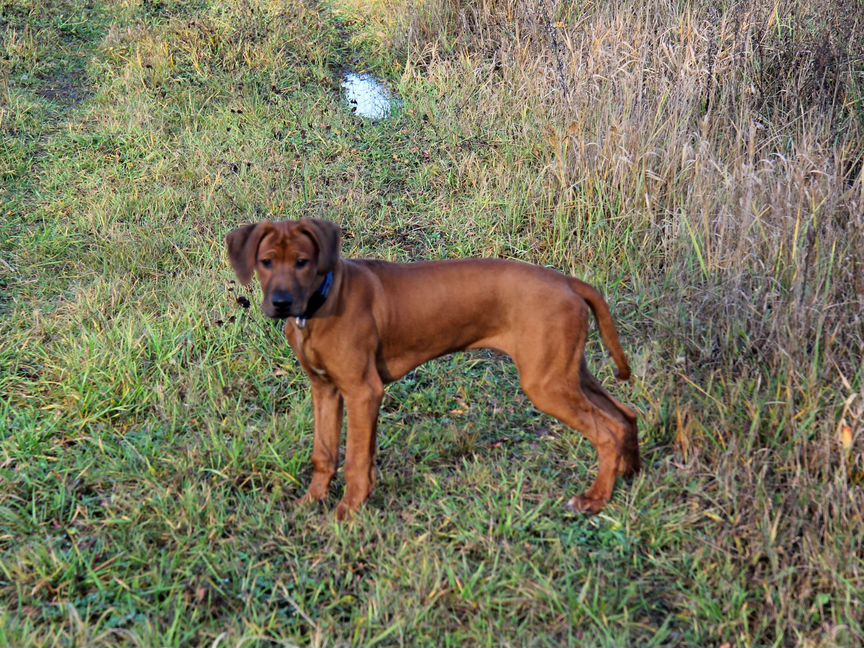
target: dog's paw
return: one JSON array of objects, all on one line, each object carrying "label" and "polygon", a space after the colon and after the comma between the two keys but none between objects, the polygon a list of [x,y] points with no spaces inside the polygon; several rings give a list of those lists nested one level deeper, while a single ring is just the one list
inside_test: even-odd
[{"label": "dog's paw", "polygon": [[311,489],[295,501],[295,506],[307,506],[324,502],[327,498],[327,491],[321,492]]},{"label": "dog's paw", "polygon": [[598,514],[605,506],[608,500],[588,497],[583,495],[581,496],[575,496],[568,501],[565,506],[570,512],[592,515]]},{"label": "dog's paw", "polygon": [[337,506],[335,510],[335,516],[337,521],[345,521],[351,519],[358,510],[361,504],[354,504],[345,499],[343,499]]}]

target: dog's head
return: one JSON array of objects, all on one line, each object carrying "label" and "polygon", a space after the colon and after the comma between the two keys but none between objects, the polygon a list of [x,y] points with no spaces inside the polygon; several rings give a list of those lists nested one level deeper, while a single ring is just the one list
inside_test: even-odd
[{"label": "dog's head", "polygon": [[251,281],[253,274],[257,274],[263,293],[262,309],[269,318],[280,319],[299,316],[305,312],[310,298],[321,284],[327,273],[335,269],[339,257],[340,231],[338,226],[328,221],[305,218],[299,221],[267,222],[243,226],[231,232],[225,239],[231,264],[240,282],[245,286]]}]

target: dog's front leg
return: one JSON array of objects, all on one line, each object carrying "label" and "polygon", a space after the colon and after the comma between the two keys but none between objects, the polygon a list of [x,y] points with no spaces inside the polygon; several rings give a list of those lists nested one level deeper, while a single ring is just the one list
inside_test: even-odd
[{"label": "dog's front leg", "polygon": [[314,415],[314,441],[312,457],[313,472],[309,490],[301,499],[300,503],[323,501],[327,496],[330,483],[337,470],[343,413],[343,399],[336,386],[331,383],[316,379],[311,380]]},{"label": "dog's front leg", "polygon": [[375,456],[377,419],[384,392],[383,382],[374,370],[370,370],[364,379],[352,385],[350,390],[343,391],[348,415],[348,430],[345,465],[345,477],[346,483],[344,496],[336,510],[336,519],[343,520],[358,509],[369,496],[374,486],[375,476]]}]

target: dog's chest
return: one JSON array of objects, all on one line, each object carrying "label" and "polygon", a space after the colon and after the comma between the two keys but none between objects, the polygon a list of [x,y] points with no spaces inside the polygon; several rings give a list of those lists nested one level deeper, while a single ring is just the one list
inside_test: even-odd
[{"label": "dog's chest", "polygon": [[286,326],[285,332],[290,344],[302,366],[307,373],[315,375],[322,378],[326,378],[328,374],[324,366],[323,359],[316,350],[313,345],[309,343],[308,337],[302,329],[296,326]]}]

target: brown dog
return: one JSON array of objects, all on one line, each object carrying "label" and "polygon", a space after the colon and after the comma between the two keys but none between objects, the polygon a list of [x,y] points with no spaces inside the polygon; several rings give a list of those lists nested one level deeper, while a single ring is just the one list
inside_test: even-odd
[{"label": "brown dog", "polygon": [[269,318],[288,319],[283,329],[312,386],[315,422],[312,484],[301,501],[324,501],[337,467],[344,404],[349,412],[344,495],[335,512],[340,520],[358,509],[369,496],[375,483],[376,424],[385,386],[430,359],[460,350],[490,348],[510,355],[519,369],[522,388],[538,409],[583,432],[599,453],[599,469],[596,481],[584,495],[573,497],[567,505],[574,510],[596,513],[610,500],[617,475],[633,475],[640,467],[635,413],[608,394],[587,368],[584,353],[591,310],[597,320],[602,338],[617,366],[617,378],[628,379],[630,371],[606,303],[598,291],[583,282],[548,269],[517,262],[484,259],[397,264],[378,261],[340,259],[340,229],[333,223],[312,219],[274,223],[268,222],[244,226],[228,234],[226,241],[231,264],[242,284],[247,285],[256,271],[263,290],[263,310]]}]

